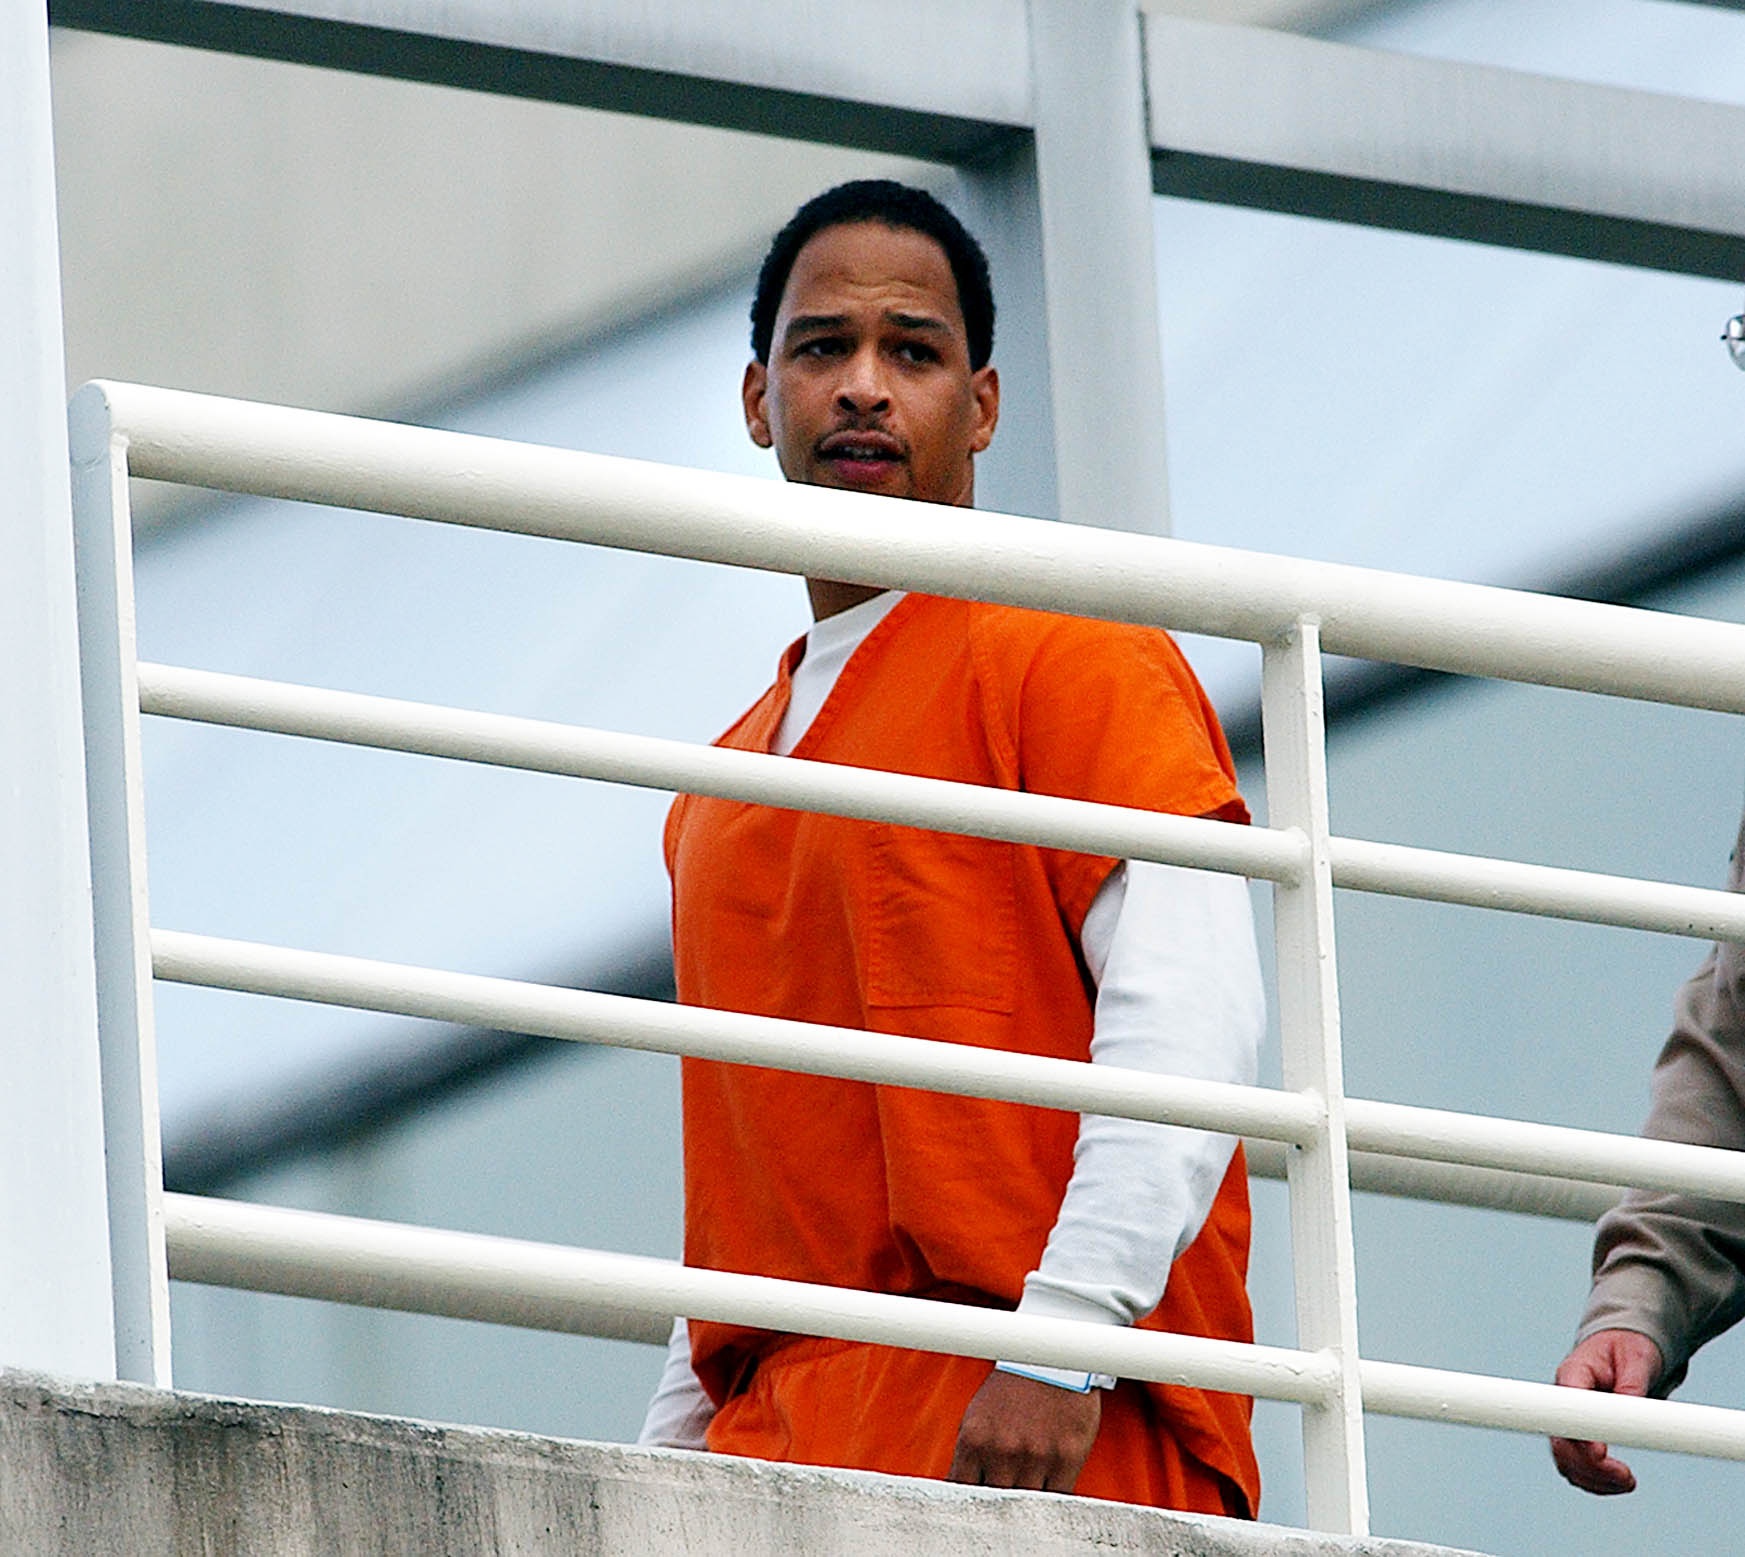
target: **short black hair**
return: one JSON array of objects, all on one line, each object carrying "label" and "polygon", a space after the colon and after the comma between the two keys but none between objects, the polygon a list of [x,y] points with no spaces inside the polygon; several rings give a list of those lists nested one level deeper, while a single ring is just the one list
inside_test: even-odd
[{"label": "short black hair", "polygon": [[876,221],[894,229],[918,231],[939,243],[951,265],[966,330],[971,368],[979,369],[988,363],[993,346],[995,307],[986,255],[977,241],[947,207],[927,191],[887,179],[860,179],[837,185],[804,203],[775,236],[760,269],[750,313],[752,351],[758,362],[768,363],[776,315],[796,258],[807,241],[826,228]]}]

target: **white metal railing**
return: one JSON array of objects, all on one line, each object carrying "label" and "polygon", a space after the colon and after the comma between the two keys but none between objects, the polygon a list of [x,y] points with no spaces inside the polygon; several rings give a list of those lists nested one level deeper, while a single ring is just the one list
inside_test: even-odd
[{"label": "white metal railing", "polygon": [[[489,1322],[654,1342],[666,1340],[666,1316],[678,1313],[724,1322],[985,1357],[1043,1361],[1121,1376],[1244,1392],[1316,1408],[1337,1389],[1338,1373],[1325,1353],[1029,1317],[960,1305],[686,1267],[675,1262],[207,1198],[166,1196],[172,1270],[178,1279]],[[1586,1394],[1537,1383],[1365,1360],[1357,1365],[1366,1408],[1391,1415],[1578,1436],[1727,1458],[1745,1458],[1745,1413],[1711,1406]]]},{"label": "white metal railing", "polygon": [[[1432,1198],[1586,1215],[1617,1184],[1677,1189],[1745,1202],[1745,1155],[1344,1097],[1333,950],[1333,886],[1745,942],[1745,899],[1726,893],[1333,837],[1327,821],[1321,651],[1745,713],[1745,627],[965,511],[933,508],[136,386],[88,385],[72,402],[72,434],[118,1348],[126,1376],[169,1382],[168,1277],[644,1339],[675,1313],[1245,1391],[1302,1404],[1310,1523],[1359,1532],[1368,1524],[1361,1413],[1372,1411],[1745,1459],[1745,1412],[1603,1396],[1360,1358],[1348,1197],[1353,1180]],[[1285,1088],[1239,1087],[153,930],[146,909],[138,728],[143,713],[664,788],[1232,872],[1273,883]],[[162,1194],[150,998],[152,976],[213,987],[1243,1133],[1290,1177],[1299,1350],[1072,1324],[487,1238]],[[134,662],[127,483],[131,475],[1246,638],[1261,643],[1270,828],[1251,828]]]}]

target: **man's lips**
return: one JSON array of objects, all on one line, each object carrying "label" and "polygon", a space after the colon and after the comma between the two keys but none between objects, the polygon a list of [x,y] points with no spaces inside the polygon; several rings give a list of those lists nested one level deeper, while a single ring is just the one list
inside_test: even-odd
[{"label": "man's lips", "polygon": [[844,469],[864,468],[868,474],[883,470],[904,459],[905,452],[899,440],[884,432],[872,430],[843,430],[826,436],[817,446],[820,457]]}]

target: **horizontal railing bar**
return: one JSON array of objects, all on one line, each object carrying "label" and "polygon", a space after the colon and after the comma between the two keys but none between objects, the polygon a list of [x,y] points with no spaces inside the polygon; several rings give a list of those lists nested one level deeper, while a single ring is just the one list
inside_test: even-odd
[{"label": "horizontal railing bar", "polygon": [[[1325,1401],[1333,1380],[1332,1361],[1315,1353],[1011,1313],[943,1302],[692,1268],[669,1261],[172,1193],[164,1198],[169,1273],[175,1280],[556,1331],[659,1343],[674,1315],[798,1334],[818,1335],[962,1355],[1049,1364],[1309,1404]],[[1707,1406],[1643,1400],[1395,1363],[1359,1363],[1366,1411],[1537,1434],[1552,1433],[1714,1457],[1745,1458],[1745,1413]]]},{"label": "horizontal railing bar", "polygon": [[1745,1202],[1745,1152],[1361,1099],[1347,1101],[1347,1132],[1352,1151],[1566,1178],[1609,1186],[1625,1185]]},{"label": "horizontal railing bar", "polygon": [[[1591,1223],[1617,1203],[1621,1190],[1616,1186],[1502,1170],[1355,1152],[1349,1154],[1352,1190],[1401,1198]],[[1251,1138],[1243,1142],[1252,1176],[1276,1181],[1287,1179],[1289,1147],[1280,1142]]]},{"label": "horizontal railing bar", "polygon": [[1329,840],[1334,885],[1346,889],[1715,940],[1745,942],[1745,894],[1340,837]]},{"label": "horizontal railing bar", "polygon": [[[154,974],[165,980],[570,1040],[676,1054],[1201,1128],[1304,1144],[1314,1139],[1322,1111],[1308,1095],[702,1008],[155,929],[152,933]],[[1745,1201],[1745,1153],[1578,1129],[1348,1098],[1347,1132],[1353,1151],[1615,1185],[1626,1184]]]},{"label": "horizontal railing bar", "polygon": [[172,1279],[538,1328],[663,1342],[673,1316],[987,1358],[1026,1361],[1312,1404],[1325,1400],[1332,1376],[1331,1362],[1312,1353],[1069,1320],[1036,1318],[966,1305],[686,1267],[676,1262],[170,1193],[164,1200],[169,1271]]},{"label": "horizontal railing bar", "polygon": [[148,714],[555,774],[717,796],[1124,858],[1155,860],[1281,881],[1300,879],[1307,847],[1300,834],[831,763],[823,763],[143,662],[138,667],[141,709]]},{"label": "horizontal railing bar", "polygon": [[152,931],[153,973],[165,980],[515,1032],[909,1087],[1307,1143],[1313,1139],[1322,1115],[1315,1101],[1297,1094],[936,1041],[645,1000],[167,931]]},{"label": "horizontal railing bar", "polygon": [[[144,662],[138,668],[141,708],[147,714],[555,774],[715,795],[1128,858],[1157,860],[1287,883],[1299,878],[1307,846],[1295,829],[1238,828],[1205,820],[748,752]],[[1690,936],[1745,941],[1745,896],[1735,893],[1337,837],[1330,842],[1337,887]]]},{"label": "horizontal railing bar", "polygon": [[1316,620],[1325,651],[1428,668],[1745,713],[1745,626],[1151,537],[672,467],[468,435],[140,386],[98,382],[80,390],[74,412],[88,416],[96,399],[128,446],[129,471],[137,476],[813,576],[913,589],[1266,642],[1278,641],[1303,619]]},{"label": "horizontal railing bar", "polygon": [[1728,1459],[1745,1459],[1745,1412],[1713,1406],[1610,1394],[1526,1381],[1368,1360],[1360,1363],[1365,1409],[1380,1414],[1542,1435],[1606,1441],[1610,1444]]}]

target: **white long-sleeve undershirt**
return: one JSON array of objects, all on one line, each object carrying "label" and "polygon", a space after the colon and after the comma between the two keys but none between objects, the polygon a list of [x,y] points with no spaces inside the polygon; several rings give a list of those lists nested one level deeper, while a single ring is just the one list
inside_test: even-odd
[{"label": "white long-sleeve undershirt", "polygon": [[[1254,1082],[1266,1013],[1248,894],[1240,878],[1131,860],[1110,873],[1081,926],[1081,949],[1097,990],[1090,1061],[1132,1069],[1242,1083]],[[1118,1325],[1131,1324],[1157,1306],[1171,1265],[1202,1228],[1235,1148],[1232,1136],[1088,1114],[1082,1117],[1069,1184],[1038,1268],[1025,1279],[1019,1313]],[[844,663],[902,595],[888,592],[814,625],[793,680],[791,703],[771,747],[779,756],[790,752],[826,700]],[[674,1323],[667,1361],[637,1442],[699,1450],[713,1410],[692,1369],[687,1328],[682,1317]]]},{"label": "white long-sleeve undershirt", "polygon": [[790,678],[790,700],[771,743],[771,752],[779,756],[789,755],[815,719],[851,655],[905,595],[892,589],[815,623],[807,633],[805,653]]}]

